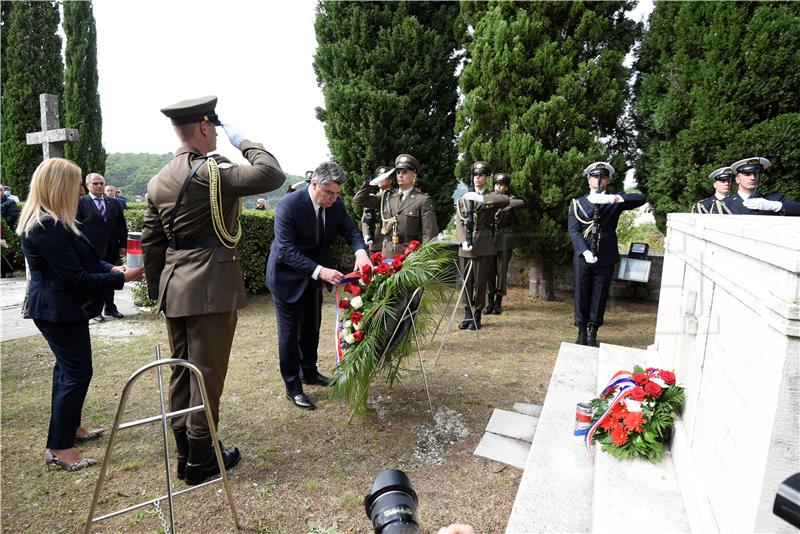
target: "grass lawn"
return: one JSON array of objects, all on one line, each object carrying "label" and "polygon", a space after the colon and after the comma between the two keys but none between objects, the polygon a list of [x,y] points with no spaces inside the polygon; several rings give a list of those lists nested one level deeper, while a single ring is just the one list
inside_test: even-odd
[{"label": "grass lawn", "polygon": [[[286,401],[278,369],[275,314],[269,297],[255,297],[241,310],[221,410],[220,436],[226,444],[239,446],[244,460],[230,474],[243,532],[372,532],[361,501],[378,473],[389,466],[405,470],[419,496],[421,524],[427,533],[455,521],[472,523],[478,532],[503,532],[522,476],[520,470],[472,455],[494,408],[511,409],[515,402],[543,404],[560,341],[574,341],[571,295],[560,295],[561,302],[532,301],[524,288],[512,288],[504,303],[504,315],[486,317],[480,332],[454,330],[436,367],[432,367],[442,331],[424,353],[434,407],[443,422],[434,429],[420,372],[410,371],[391,390],[377,382],[371,392],[370,410],[348,422],[350,411],[320,387],[305,387],[319,409],[312,412],[301,411]],[[2,528],[3,532],[70,533],[82,530],[100,467],[73,473],[45,469],[43,457],[49,415],[53,357],[43,338],[36,336],[2,343]],[[82,415],[85,428],[110,427],[124,382],[138,368],[154,358],[154,345],[159,343],[166,358],[169,350],[164,321],[147,315],[91,326],[95,372]],[[103,514],[162,494],[165,486],[159,424],[121,431],[98,514]],[[221,484],[176,497],[176,529],[185,532],[235,532]],[[643,348],[653,341],[657,306],[653,303],[618,301],[609,303],[605,326],[600,331],[600,341]],[[160,523],[152,507],[97,524],[96,532],[160,532]],[[129,402],[126,421],[157,414],[158,392],[154,373],[140,381]],[[326,292],[319,368],[327,373],[333,365],[332,340],[333,305]],[[102,459],[108,438],[80,446],[85,455]]]}]

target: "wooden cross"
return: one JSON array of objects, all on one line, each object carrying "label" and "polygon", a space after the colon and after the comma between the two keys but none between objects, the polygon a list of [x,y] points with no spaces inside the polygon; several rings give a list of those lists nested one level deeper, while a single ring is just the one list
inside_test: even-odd
[{"label": "wooden cross", "polygon": [[79,133],[78,129],[59,128],[59,119],[58,96],[49,94],[40,94],[40,101],[41,123],[42,131],[26,134],[26,141],[28,145],[38,144],[42,144],[43,156],[44,160],[56,157],[64,157],[63,144],[75,142],[79,139]]}]

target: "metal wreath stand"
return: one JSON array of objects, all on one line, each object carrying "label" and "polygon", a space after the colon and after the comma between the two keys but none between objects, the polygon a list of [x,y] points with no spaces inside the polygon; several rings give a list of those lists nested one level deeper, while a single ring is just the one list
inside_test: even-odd
[{"label": "metal wreath stand", "polygon": [[[435,359],[433,365],[436,366],[439,360],[444,345],[452,329],[453,322],[455,315],[459,309],[463,296],[465,298],[470,311],[472,323],[476,326],[475,332],[479,335],[475,318],[475,310],[471,300],[471,296],[467,290],[467,282],[472,271],[474,260],[471,258],[463,274],[459,266],[457,260],[454,260],[455,269],[458,274],[460,287],[458,290],[458,297],[447,322],[439,348]],[[430,339],[434,339],[444,318],[447,314],[448,307],[456,292],[452,292],[444,307],[444,311]]]},{"label": "metal wreath stand", "polygon": [[[91,532],[93,524],[137,509],[153,505],[157,512],[165,534],[175,533],[173,497],[222,481],[231,510],[233,520],[237,530],[241,529],[238,519],[235,504],[224,464],[213,418],[207,403],[207,391],[202,373],[196,366],[185,360],[173,358],[161,359],[160,345],[155,346],[156,361],[146,364],[133,373],[124,386],[107,446],[84,531],[87,534]],[[98,517],[94,517],[112,455],[113,446],[119,430],[156,422],[161,421],[162,438],[167,489],[167,494]],[[185,415],[200,411],[205,411],[217,461],[220,468],[221,475],[215,478],[179,491],[173,491],[167,436],[167,422],[169,418]],[[166,365],[183,366],[190,370],[198,382],[202,400],[202,404],[181,410],[166,412],[165,407],[161,368]],[[155,416],[124,423],[120,423],[132,385],[144,373],[152,368],[156,369],[159,390],[160,414]],[[169,521],[163,514],[160,503],[166,499],[169,505]]]}]

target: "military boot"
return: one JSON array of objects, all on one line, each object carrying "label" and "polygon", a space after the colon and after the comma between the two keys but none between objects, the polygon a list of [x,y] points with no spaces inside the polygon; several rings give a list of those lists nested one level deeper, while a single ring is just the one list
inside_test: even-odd
[{"label": "military boot", "polygon": [[579,345],[587,345],[587,325],[583,323],[577,324],[578,332],[578,336],[575,343]]},{"label": "military boot", "polygon": [[484,315],[489,315],[493,313],[495,305],[495,301],[496,297],[493,295],[489,295],[487,301],[488,301],[486,306],[484,307],[483,312]]},{"label": "military boot", "polygon": [[187,437],[187,432],[185,428],[181,428],[179,429],[173,429],[173,432],[176,444],[177,454],[177,477],[180,481],[185,479],[185,475],[187,459],[189,452],[189,445]]},{"label": "military boot", "polygon": [[598,344],[597,338],[598,326],[593,325],[589,325],[587,333],[587,340],[586,345],[594,347],[599,347],[599,342]]},{"label": "military boot", "polygon": [[[212,477],[218,475],[220,471],[214,449],[210,438],[196,439],[189,438],[189,452],[188,461],[186,465],[185,479],[186,485],[197,485]],[[239,450],[235,447],[223,448],[221,441],[220,443],[223,461],[226,471],[232,468],[239,462],[241,458]]]},{"label": "military boot", "polygon": [[502,312],[502,295],[498,295],[495,300],[493,310],[492,314],[496,315],[500,315]]},{"label": "military boot", "polygon": [[468,307],[465,311],[465,316],[463,321],[459,324],[458,328],[461,330],[465,330],[469,328],[472,323],[473,318],[469,308]]},{"label": "military boot", "polygon": [[474,317],[474,321],[469,321],[468,325],[468,329],[471,330],[479,330],[481,327],[481,312],[480,310],[476,310]]}]

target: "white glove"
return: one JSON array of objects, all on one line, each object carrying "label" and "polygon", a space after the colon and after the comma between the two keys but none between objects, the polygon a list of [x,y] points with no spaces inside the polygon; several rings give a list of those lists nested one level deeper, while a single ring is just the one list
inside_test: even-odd
[{"label": "white glove", "polygon": [[379,186],[385,179],[389,177],[395,172],[395,168],[392,168],[377,176],[370,181],[370,185],[374,187]]},{"label": "white glove", "polygon": [[373,242],[372,239],[369,238],[369,236],[365,235],[364,234],[363,238],[366,246],[370,246]]},{"label": "white glove", "polygon": [[583,256],[587,264],[593,264],[597,262],[598,260],[590,250],[587,250],[583,252]]},{"label": "white glove", "polygon": [[471,191],[464,194],[462,197],[465,201],[472,201],[476,202],[481,203],[484,201],[483,196],[476,192]]},{"label": "white glove", "polygon": [[594,193],[590,193],[588,196],[588,201],[593,204],[612,204],[617,202],[621,202],[624,200],[619,195],[615,195]]},{"label": "white glove", "polygon": [[470,245],[465,241],[461,243],[461,247],[464,251],[468,252],[472,250],[473,248],[474,247]]},{"label": "white glove", "polygon": [[767,211],[779,212],[783,207],[782,202],[778,201],[774,201],[762,198],[749,198],[743,201],[744,206],[749,209]]},{"label": "white glove", "polygon": [[247,138],[232,125],[227,123],[223,123],[223,127],[226,134],[231,144],[239,150],[240,143]]}]

